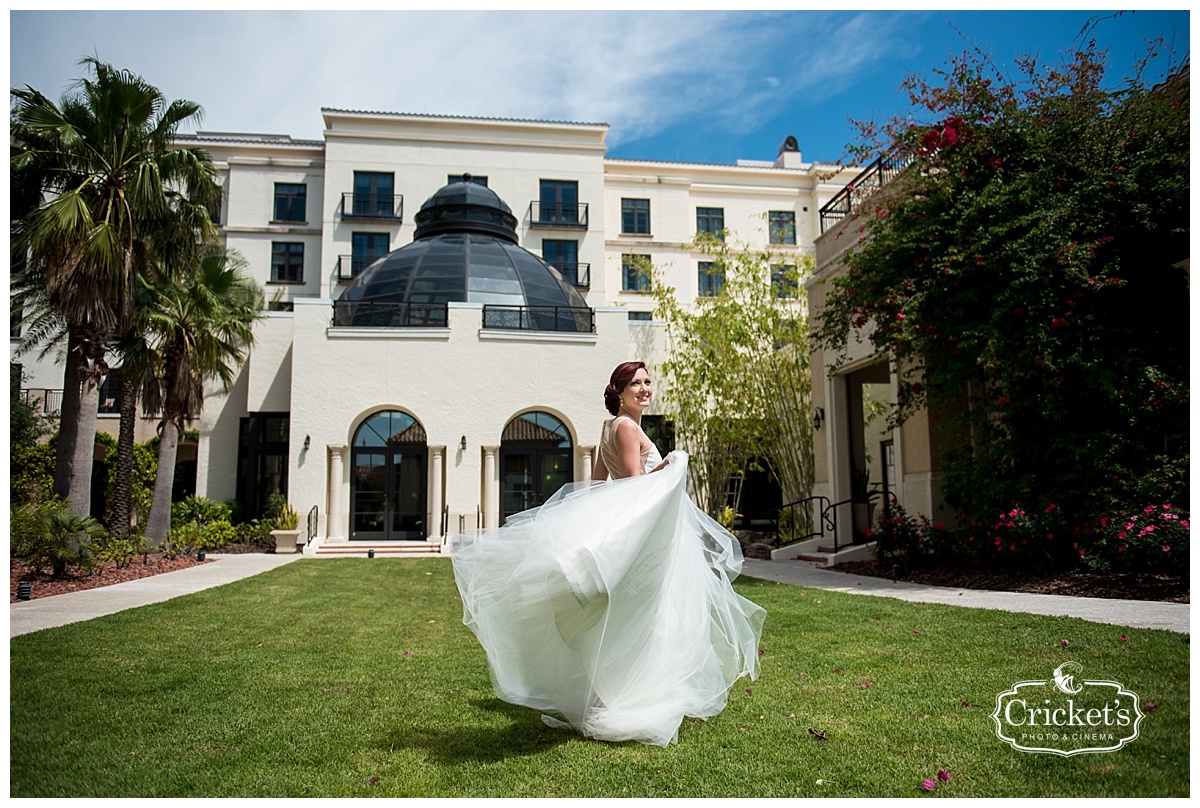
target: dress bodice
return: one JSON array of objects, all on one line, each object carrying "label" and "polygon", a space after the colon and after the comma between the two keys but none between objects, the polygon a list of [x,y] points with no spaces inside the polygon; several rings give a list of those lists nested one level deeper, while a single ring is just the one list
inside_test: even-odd
[{"label": "dress bodice", "polygon": [[[600,442],[600,455],[611,479],[620,479],[623,475],[618,473],[621,468],[620,456],[615,445],[615,429],[622,419],[633,421],[627,416],[617,416],[604,422]],[[655,445],[635,421],[640,437],[640,457],[644,473],[648,473],[662,462],[661,454]]]}]

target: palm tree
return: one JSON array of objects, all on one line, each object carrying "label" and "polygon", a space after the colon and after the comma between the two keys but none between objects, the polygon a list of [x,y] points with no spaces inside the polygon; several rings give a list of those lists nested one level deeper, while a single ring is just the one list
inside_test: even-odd
[{"label": "palm tree", "polygon": [[29,258],[23,272],[43,289],[47,304],[61,315],[67,336],[62,417],[56,472],[56,491],[66,495],[73,511],[82,517],[90,512],[90,483],[99,388],[107,371],[106,355],[113,337],[125,331],[132,316],[136,274],[145,262],[149,235],[179,211],[181,199],[192,206],[193,223],[200,225],[191,240],[216,238],[216,230],[203,210],[215,208],[220,192],[210,157],[201,149],[173,149],[172,141],[179,124],[197,118],[201,108],[193,102],[178,100],[168,104],[161,92],[139,76],[88,57],[81,61],[94,75],[83,79],[57,105],[32,88],[12,89],[11,134],[12,171],[23,187],[34,184],[43,202],[13,223],[13,240]]},{"label": "palm tree", "polygon": [[186,422],[200,415],[206,381],[216,379],[227,389],[231,386],[253,342],[253,324],[260,316],[264,296],[257,283],[244,274],[245,262],[222,247],[206,251],[192,270],[179,281],[157,284],[149,290],[151,299],[143,314],[161,366],[160,390],[152,392],[147,400],[162,400],[161,439],[152,505],[144,534],[153,545],[165,541],[170,530],[171,500],[178,440]]}]

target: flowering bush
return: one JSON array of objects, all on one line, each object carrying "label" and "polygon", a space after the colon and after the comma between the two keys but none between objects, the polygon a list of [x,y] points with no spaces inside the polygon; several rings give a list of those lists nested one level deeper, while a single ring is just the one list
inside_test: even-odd
[{"label": "flowering bush", "polygon": [[1190,567],[1190,524],[1188,511],[1169,503],[1147,505],[1137,511],[1106,522],[1098,532],[1094,544],[1093,561],[1088,565],[1098,570],[1172,572],[1187,575]]},{"label": "flowering bush", "polygon": [[[896,422],[927,408],[942,445],[943,494],[986,548],[980,559],[1031,559],[1072,566],[1098,541],[1097,520],[1139,502],[1187,502],[1187,474],[1162,473],[1186,462],[1189,427],[1188,276],[1178,263],[1188,255],[1189,105],[1186,78],[1150,79],[1146,62],[1120,90],[1106,89],[1102,53],[1086,45],[1066,65],[1050,67],[1028,58],[1015,80],[998,74],[984,58],[970,53],[952,61],[937,83],[916,75],[907,81],[913,112],[880,125],[863,123],[863,155],[886,153],[906,169],[865,201],[855,221],[827,236],[850,240],[840,273],[829,280],[816,338],[834,356],[850,356],[849,341],[863,339],[889,358],[898,377]],[[1141,486],[1150,478],[1164,484],[1149,500]]]}]

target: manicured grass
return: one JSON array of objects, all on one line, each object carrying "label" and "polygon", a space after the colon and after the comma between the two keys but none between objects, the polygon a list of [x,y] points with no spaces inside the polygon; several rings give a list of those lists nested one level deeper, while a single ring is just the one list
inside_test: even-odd
[{"label": "manicured grass", "polygon": [[[205,797],[395,796],[668,797],[907,796],[941,768],[953,777],[929,797],[1182,796],[1189,795],[1189,645],[1184,634],[1113,627],[1078,620],[994,612],[819,591],[742,578],[736,588],[768,610],[759,680],[738,682],[725,712],[707,722],[686,719],[677,745],[665,748],[596,742],[544,726],[534,711],[502,703],[491,692],[484,653],[464,626],[449,561],[444,559],[301,560],[269,573],[176,600],[11,639],[10,784],[12,796]],[[990,717],[997,695],[1016,682],[1042,677],[1067,658],[1082,663],[1085,675],[1117,680],[1158,707],[1142,722],[1140,737],[1118,752],[1063,757],[1017,752],[995,737]],[[809,735],[809,727],[829,733],[826,742]]]}]

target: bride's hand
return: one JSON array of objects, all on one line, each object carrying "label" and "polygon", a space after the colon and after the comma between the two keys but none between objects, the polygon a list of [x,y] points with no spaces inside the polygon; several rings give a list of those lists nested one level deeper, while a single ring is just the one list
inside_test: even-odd
[{"label": "bride's hand", "polygon": [[660,470],[664,468],[668,465],[669,461],[669,457],[662,460],[662,462],[652,469],[650,473],[653,473]]}]

